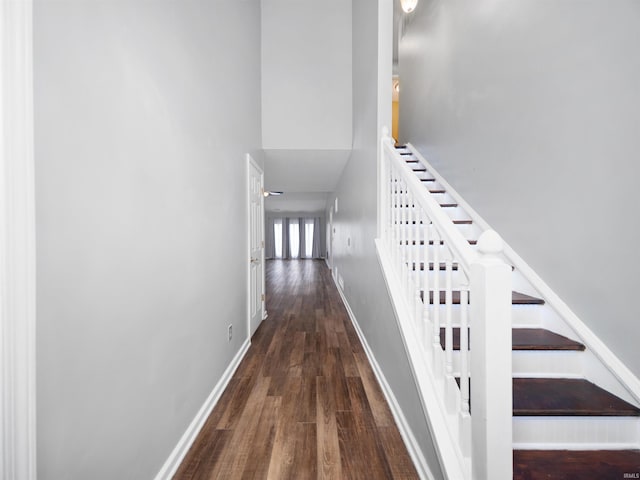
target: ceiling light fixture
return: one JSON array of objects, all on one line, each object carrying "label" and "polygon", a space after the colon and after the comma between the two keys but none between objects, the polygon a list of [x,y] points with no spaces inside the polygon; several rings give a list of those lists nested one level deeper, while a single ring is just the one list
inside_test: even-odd
[{"label": "ceiling light fixture", "polygon": [[404,12],[406,13],[410,13],[415,10],[416,6],[417,6],[418,0],[400,0],[401,5]]}]

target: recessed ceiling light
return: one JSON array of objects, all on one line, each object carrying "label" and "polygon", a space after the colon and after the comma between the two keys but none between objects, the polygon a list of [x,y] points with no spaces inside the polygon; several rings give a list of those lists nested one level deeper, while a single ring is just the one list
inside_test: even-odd
[{"label": "recessed ceiling light", "polygon": [[272,196],[276,196],[283,195],[284,192],[280,191],[264,191],[263,196],[264,194],[264,197]]}]

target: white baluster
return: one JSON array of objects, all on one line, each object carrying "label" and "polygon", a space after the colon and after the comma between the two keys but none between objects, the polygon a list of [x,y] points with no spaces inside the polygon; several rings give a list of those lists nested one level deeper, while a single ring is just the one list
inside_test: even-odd
[{"label": "white baluster", "polygon": [[469,456],[471,447],[471,429],[470,406],[469,383],[469,341],[468,304],[469,300],[468,285],[463,285],[460,289],[460,306],[461,310],[460,325],[460,393],[461,399],[460,424],[460,428],[461,450],[465,456]]},{"label": "white baluster", "polygon": [[424,211],[415,203],[416,215],[416,224],[414,239],[415,237],[414,256],[413,255],[414,263],[413,267],[415,282],[415,320],[416,330],[419,336],[418,338],[422,338],[424,328],[424,324],[422,316],[423,309],[423,305],[420,293],[423,283],[423,279],[427,272],[421,271],[420,264],[420,233],[424,219]]},{"label": "white baluster", "polygon": [[414,289],[414,277],[411,270],[414,258],[415,250],[413,246],[414,230],[414,226],[415,217],[413,209],[409,208],[412,202],[412,194],[408,189],[402,207],[407,213],[407,222],[406,226],[407,234],[407,259],[406,263],[407,285],[406,292],[409,306],[413,304],[415,292]]},{"label": "white baluster", "polygon": [[386,160],[384,167],[386,174],[386,179],[387,183],[384,187],[387,191],[387,195],[385,204],[385,208],[387,212],[384,219],[385,223],[384,227],[385,243],[387,246],[387,250],[391,250],[393,248],[392,244],[393,236],[393,216],[394,210],[393,206],[394,200],[394,185],[391,164],[391,159],[388,153],[385,153],[384,157]]},{"label": "white baluster", "polygon": [[[440,286],[439,271],[434,271],[432,292],[430,293],[431,297],[432,315],[431,317],[433,321],[432,327],[433,329],[433,349],[434,371],[441,375],[439,364],[441,359],[440,328]],[[433,244],[433,261],[434,269],[439,268],[440,256],[440,235],[434,225],[432,238]]]},{"label": "white baluster", "polygon": [[[396,206],[401,202],[402,192],[402,183],[398,175],[397,168],[398,167],[394,167],[396,171],[395,172],[396,183],[395,185],[397,190],[396,195],[395,201],[396,215],[396,220],[395,227],[397,236],[397,240],[395,245],[397,253],[395,261],[395,268],[398,268],[398,266],[401,262],[404,254],[404,245],[402,244],[403,238],[403,232],[401,227],[402,217],[402,211]],[[402,271],[398,270],[398,274],[400,275]]]},{"label": "white baluster", "polygon": [[397,209],[396,211],[395,206],[397,191],[397,180],[394,174],[393,166],[390,161],[389,169],[390,181],[391,196],[390,194],[390,208],[392,213],[389,221],[390,223],[390,228],[392,229],[393,233],[391,237],[391,242],[390,246],[391,250],[392,258],[395,258],[397,251],[396,252],[397,245],[395,242],[397,233],[395,229],[395,221],[397,217]]},{"label": "white baluster", "polygon": [[422,288],[423,294],[423,313],[424,333],[423,342],[429,351],[431,348],[430,336],[429,299],[430,277],[431,273],[429,265],[430,260],[429,249],[431,222],[426,214],[421,229],[423,233],[422,258],[423,256],[424,271]]},{"label": "white baluster", "polygon": [[[452,376],[453,374],[453,341],[452,318],[452,305],[453,301],[452,280],[452,262],[450,258],[445,259],[445,336],[446,374]],[[438,274],[439,272],[439,265],[438,267]]]},{"label": "white baluster", "polygon": [[453,295],[452,278],[452,262],[450,252],[445,260],[445,268],[444,272],[445,278],[445,373],[445,403],[449,413],[456,413],[459,391],[453,373],[453,337],[452,314]]},{"label": "white baluster", "polygon": [[406,201],[408,193],[408,184],[407,186],[404,181],[402,182],[403,194],[402,192],[399,208],[402,213],[401,218],[402,229],[401,231],[403,235],[403,252],[401,268],[401,274],[403,291],[405,295],[405,298],[409,298],[409,302],[411,301],[409,296],[407,295],[408,289],[408,278],[406,274],[406,265],[408,261],[409,253],[409,231],[407,227],[409,220],[408,212],[407,209],[402,207]]}]

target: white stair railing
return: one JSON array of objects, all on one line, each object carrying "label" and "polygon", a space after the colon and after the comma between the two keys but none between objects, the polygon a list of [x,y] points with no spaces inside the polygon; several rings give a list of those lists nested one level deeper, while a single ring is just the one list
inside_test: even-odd
[{"label": "white stair railing", "polygon": [[[431,393],[423,395],[423,402],[431,426],[446,425],[446,432],[432,432],[436,444],[441,443],[443,434],[448,435],[446,442],[456,450],[454,455],[441,455],[440,459],[455,458],[459,464],[453,470],[463,472],[465,479],[512,479],[511,268],[500,259],[502,240],[495,232],[487,230],[479,237],[476,251],[464,237],[433,195],[400,154],[385,128],[381,144],[380,187],[380,228],[382,252],[394,272],[385,272],[388,282],[398,282],[404,307],[395,311],[407,312],[407,318],[397,320],[407,325],[402,334],[414,334],[419,340],[404,343],[418,346],[407,349],[412,361],[428,365],[413,365],[420,390],[432,388],[438,401],[430,402],[424,398],[434,398]],[[448,465],[442,465],[447,476]]]}]

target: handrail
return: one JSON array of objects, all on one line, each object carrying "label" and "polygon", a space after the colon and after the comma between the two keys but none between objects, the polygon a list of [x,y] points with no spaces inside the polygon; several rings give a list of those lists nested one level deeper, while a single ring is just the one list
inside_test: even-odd
[{"label": "handrail", "polygon": [[[595,355],[607,368],[631,397],[640,403],[640,380],[629,369],[578,316],[508,243],[504,243],[502,253],[508,263],[512,265],[533,288],[539,297],[544,299],[545,303],[552,310],[572,329],[589,351]],[[459,195],[437,171],[430,170],[431,175],[440,183],[447,192],[483,232],[491,228],[488,222]],[[429,163],[411,143],[407,143],[407,147],[420,162],[430,168]]]},{"label": "handrail", "polygon": [[[379,230],[384,248],[382,264],[394,303],[402,302],[395,310],[407,318],[398,318],[428,418],[433,415],[445,421],[432,421],[432,425],[447,425],[446,430],[435,435],[436,445],[448,449],[440,458],[458,458],[452,470],[464,472],[464,478],[508,479],[512,476],[511,449],[511,269],[502,259],[503,241],[493,230],[485,230],[478,239],[477,247],[473,248],[396,148],[384,129],[380,147],[380,194]],[[459,346],[454,350],[454,329],[459,329]],[[412,153],[426,168],[427,162],[411,148]],[[437,440],[438,435],[447,435],[447,442]],[[447,184],[440,176],[433,175],[440,184]],[[473,401],[474,416],[470,414],[470,397]],[[466,330],[472,326],[474,334],[469,337]],[[473,363],[469,358],[469,351],[473,351]]]},{"label": "handrail", "polygon": [[[439,225],[441,234],[455,255],[458,260],[464,267],[468,271],[472,263],[477,260],[478,256],[476,252],[470,248],[469,243],[455,226],[451,220],[444,212],[436,200],[426,192],[420,181],[406,163],[400,162],[400,170],[403,180],[407,182],[408,186],[418,192],[425,191],[425,195],[416,194],[415,199],[425,211],[429,213],[430,218]],[[400,160],[399,156],[394,147],[392,138],[387,137],[383,139],[383,145],[386,152]]]}]

